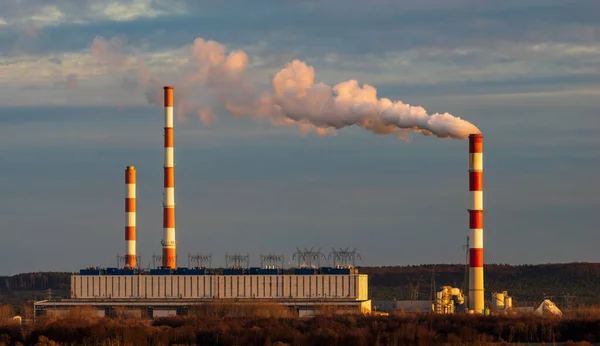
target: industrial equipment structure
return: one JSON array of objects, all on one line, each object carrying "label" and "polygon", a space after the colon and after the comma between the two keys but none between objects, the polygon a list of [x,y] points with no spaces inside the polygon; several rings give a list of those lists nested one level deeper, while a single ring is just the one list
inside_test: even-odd
[{"label": "industrial equipment structure", "polygon": [[443,286],[440,291],[436,293],[434,304],[434,312],[440,314],[449,314],[465,310],[465,301],[463,293],[459,288],[448,286]]},{"label": "industrial equipment structure", "polygon": [[504,292],[500,292],[492,293],[491,310],[494,311],[510,311],[512,308],[512,297],[508,295],[508,291],[502,291]]},{"label": "industrial equipment structure", "polygon": [[563,314],[561,310],[551,301],[547,299],[545,299],[536,310],[533,311],[535,315],[546,316],[561,317]]}]

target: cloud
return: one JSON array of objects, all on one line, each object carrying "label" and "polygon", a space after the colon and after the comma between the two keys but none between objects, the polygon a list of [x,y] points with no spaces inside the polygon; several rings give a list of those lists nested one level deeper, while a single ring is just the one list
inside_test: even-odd
[{"label": "cloud", "polygon": [[54,26],[65,24],[80,24],[104,20],[121,21],[133,20],[140,18],[153,18],[163,15],[181,13],[185,10],[175,2],[170,5],[166,2],[161,0],[80,0],[76,1],[68,0],[4,0],[0,6],[0,11],[3,15],[4,21],[9,25],[17,25],[25,23],[29,23],[39,27]]},{"label": "cloud", "polygon": [[[15,23],[22,23],[46,7],[57,9],[63,16],[54,24],[44,26],[44,50],[81,49],[96,35],[109,36],[127,32],[130,43],[147,45],[153,49],[167,49],[183,45],[199,35],[222,42],[236,48],[246,45],[255,45],[257,41],[267,42],[281,52],[302,48],[302,54],[323,54],[333,51],[345,54],[379,54],[421,47],[441,47],[448,48],[483,47],[501,42],[519,42],[525,44],[549,41],[581,43],[595,43],[600,24],[597,17],[600,5],[592,1],[529,1],[525,3],[484,1],[441,1],[437,0],[384,2],[366,3],[360,0],[316,2],[277,2],[256,0],[249,15],[244,2],[238,0],[216,2],[188,0],[158,1],[141,0],[103,1],[82,0],[77,2],[57,0],[40,3],[40,0],[17,4],[17,0],[9,0],[4,6],[10,9],[1,12],[14,12]],[[11,36],[0,40],[0,53],[15,38]],[[57,15],[44,14],[48,18]]]},{"label": "cloud", "polygon": [[[335,52],[309,57],[305,60],[317,69],[316,81],[332,84],[351,79],[381,87],[389,95],[437,95],[534,93],[578,90],[585,92],[586,88],[598,88],[600,81],[600,45],[542,42],[535,44],[500,44],[483,48],[416,48],[383,54],[351,55]],[[3,72],[0,76],[0,89],[5,90],[0,99],[6,105],[27,104],[55,104],[60,101],[74,104],[103,105],[114,104],[127,105],[144,104],[144,93],[135,92],[125,95],[117,93],[116,88],[122,89],[129,84],[128,90],[134,90],[140,82],[139,73],[148,73],[140,69],[139,61],[144,61],[145,67],[161,80],[168,80],[176,70],[188,70],[188,45],[166,50],[147,50],[130,42],[126,35],[88,42],[89,51],[38,55],[28,55],[0,58]],[[269,87],[269,77],[273,75],[292,59],[294,55],[272,54],[262,43],[249,48],[247,78],[261,88]],[[34,87],[36,96],[21,94],[20,89]],[[208,95],[201,93],[195,96],[204,103]],[[106,74],[109,69],[113,75]]]},{"label": "cloud", "polygon": [[[143,58],[151,69],[177,67],[186,63],[182,50],[199,34],[224,43],[233,49],[242,49],[248,54],[249,80],[262,86],[268,86],[266,75],[272,76],[284,65],[297,57],[318,69],[317,81],[333,84],[343,80],[353,79],[407,95],[481,94],[555,91],[591,88],[599,84],[600,47],[596,39],[600,24],[596,20],[599,5],[589,1],[506,1],[501,3],[488,1],[372,1],[368,6],[358,0],[322,2],[282,2],[256,1],[250,17],[239,0],[219,2],[178,0],[170,2],[142,0],[73,2],[66,0],[18,2],[10,0],[0,5],[0,12],[12,14],[8,29],[0,29],[0,63],[4,68],[0,80],[0,89],[8,93],[0,97],[9,104],[45,103],[49,98],[54,105],[60,101],[93,104],[102,101],[95,90],[115,87],[102,74],[102,67],[83,60],[95,36],[120,37],[129,51],[123,53]],[[19,87],[35,88],[40,95],[28,100],[20,100]],[[48,88],[73,86],[74,75],[79,88],[77,97]],[[122,101],[127,104],[140,104],[144,99],[136,95]],[[39,27],[19,18],[33,17],[46,24]]]}]

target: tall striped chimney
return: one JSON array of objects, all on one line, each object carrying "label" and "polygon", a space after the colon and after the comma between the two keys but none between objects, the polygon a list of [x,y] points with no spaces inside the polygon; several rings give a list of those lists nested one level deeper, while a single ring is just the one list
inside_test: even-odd
[{"label": "tall striped chimney", "polygon": [[472,203],[469,212],[470,243],[469,284],[469,291],[468,298],[470,310],[474,310],[475,313],[483,313],[484,307],[484,270],[483,266],[484,262],[483,257],[483,149],[482,134],[471,134],[469,137],[469,187],[472,197]]},{"label": "tall striped chimney", "polygon": [[126,192],[125,205],[126,218],[125,237],[126,244],[125,267],[130,268],[136,268],[136,172],[134,166],[127,166],[125,173]]},{"label": "tall striped chimney", "polygon": [[173,118],[173,86],[164,86],[164,93],[165,120],[164,127],[164,147],[165,151],[164,170],[164,185],[163,208],[163,215],[162,268],[176,268],[176,251],[175,224],[174,180],[174,155]]}]

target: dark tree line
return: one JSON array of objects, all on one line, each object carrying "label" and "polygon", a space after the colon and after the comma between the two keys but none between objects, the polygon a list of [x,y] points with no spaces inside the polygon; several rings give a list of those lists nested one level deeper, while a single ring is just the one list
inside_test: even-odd
[{"label": "dark tree line", "polygon": [[12,276],[0,276],[0,291],[34,290],[45,290],[49,289],[58,290],[70,289],[70,277],[71,273],[57,272],[39,272],[35,273],[25,273]]}]

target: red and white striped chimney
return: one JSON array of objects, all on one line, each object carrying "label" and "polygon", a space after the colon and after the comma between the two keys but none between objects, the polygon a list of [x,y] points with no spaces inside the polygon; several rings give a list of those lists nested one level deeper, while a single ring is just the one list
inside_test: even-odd
[{"label": "red and white striped chimney", "polygon": [[469,189],[471,193],[472,203],[469,212],[470,244],[469,283],[469,290],[468,297],[470,310],[474,310],[475,313],[483,313],[484,308],[484,285],[483,232],[483,139],[481,134],[473,134],[469,136]]},{"label": "red and white striped chimney", "polygon": [[165,112],[164,135],[164,146],[165,150],[164,169],[164,185],[163,208],[163,213],[162,268],[176,268],[176,251],[175,224],[174,178],[174,155],[173,118],[173,86],[164,86],[164,104]]},{"label": "red and white striped chimney", "polygon": [[136,172],[134,166],[127,166],[125,173],[126,192],[125,207],[126,217],[125,238],[126,244],[125,267],[128,268],[136,268]]}]

